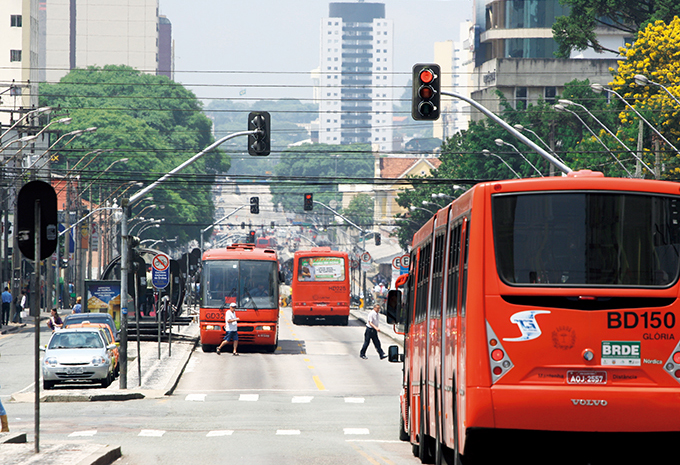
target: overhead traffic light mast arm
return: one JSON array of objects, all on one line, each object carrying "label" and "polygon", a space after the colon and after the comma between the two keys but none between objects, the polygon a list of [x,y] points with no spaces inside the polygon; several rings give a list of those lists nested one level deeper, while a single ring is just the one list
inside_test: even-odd
[{"label": "overhead traffic light mast arm", "polygon": [[507,131],[516,138],[531,148],[565,174],[570,174],[573,170],[566,165],[551,154],[543,149],[525,136],[509,124],[482,105],[473,100],[456,93],[442,91],[441,94],[460,99],[471,105],[504,128]]}]

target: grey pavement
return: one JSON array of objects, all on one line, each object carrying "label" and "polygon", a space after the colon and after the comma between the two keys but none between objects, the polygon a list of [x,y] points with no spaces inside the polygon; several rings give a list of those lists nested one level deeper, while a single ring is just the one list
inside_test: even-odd
[{"label": "grey pavement", "polygon": [[[399,334],[394,331],[394,326],[387,323],[385,315],[379,313],[379,318],[380,322],[379,327],[381,333],[391,339],[403,350],[403,346],[404,336]],[[357,319],[366,324],[367,319],[367,315],[369,311],[374,311],[370,309],[366,310],[361,309],[357,307],[350,307],[350,314]]]},{"label": "grey pavement", "polygon": [[[72,389],[67,387],[58,386],[54,389],[47,391],[41,389],[40,394],[41,402],[123,401],[132,399],[151,398],[160,398],[173,392],[187,363],[198,341],[199,329],[197,322],[187,326],[173,327],[173,338],[170,348],[167,341],[160,342],[160,355],[158,341],[140,341],[141,350],[137,352],[137,342],[135,337],[128,340],[128,364],[127,389],[120,389],[120,376],[107,388]],[[80,465],[109,465],[121,457],[121,446],[96,444],[91,442],[67,441],[40,441],[40,452],[36,454],[34,443],[28,442],[26,433],[13,431],[9,433],[0,433],[0,465],[23,465],[34,464],[57,465],[69,464]],[[34,387],[32,386],[11,395],[10,402],[34,402]],[[15,331],[27,325],[33,326],[31,321],[20,326],[12,325],[11,330]],[[3,334],[7,326],[2,326]],[[141,365],[141,384],[139,374]]]}]

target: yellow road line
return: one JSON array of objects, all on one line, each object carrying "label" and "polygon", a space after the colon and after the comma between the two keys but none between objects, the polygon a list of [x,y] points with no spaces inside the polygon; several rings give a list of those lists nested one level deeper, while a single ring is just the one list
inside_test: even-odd
[{"label": "yellow road line", "polygon": [[313,376],[313,379],[319,391],[325,391],[326,389],[322,382],[320,380],[318,376]]},{"label": "yellow road line", "polygon": [[373,465],[381,465],[379,462],[369,455],[354,445],[352,443],[352,447],[370,463]]}]

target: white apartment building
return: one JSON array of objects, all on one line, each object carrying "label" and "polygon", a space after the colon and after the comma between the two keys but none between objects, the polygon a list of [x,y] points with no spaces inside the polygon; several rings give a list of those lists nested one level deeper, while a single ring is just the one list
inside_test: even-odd
[{"label": "white apartment building", "polygon": [[15,121],[20,118],[19,113],[12,113],[24,108],[30,108],[37,105],[38,101],[37,83],[38,55],[38,0],[1,0],[0,5],[0,124],[7,125],[11,120]]},{"label": "white apartment building", "polygon": [[57,81],[72,69],[90,66],[119,65],[127,65],[145,73],[156,74],[159,67],[159,0],[128,0],[121,2],[106,0],[41,0],[44,4],[44,27],[41,31],[41,51],[44,51],[44,73],[39,79],[51,82]]},{"label": "white apartment building", "polygon": [[320,67],[311,74],[315,84],[314,96],[319,106],[318,143],[337,144],[369,143],[376,150],[387,152],[392,151],[393,135],[392,123],[393,111],[393,22],[385,18],[385,5],[381,3],[329,3],[329,17],[321,20]]}]

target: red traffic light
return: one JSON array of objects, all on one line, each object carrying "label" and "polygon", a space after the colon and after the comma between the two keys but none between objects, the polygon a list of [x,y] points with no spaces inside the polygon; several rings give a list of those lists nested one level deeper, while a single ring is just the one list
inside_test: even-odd
[{"label": "red traffic light", "polygon": [[429,69],[423,69],[420,73],[419,77],[422,83],[428,84],[434,80],[435,76],[433,72]]}]

